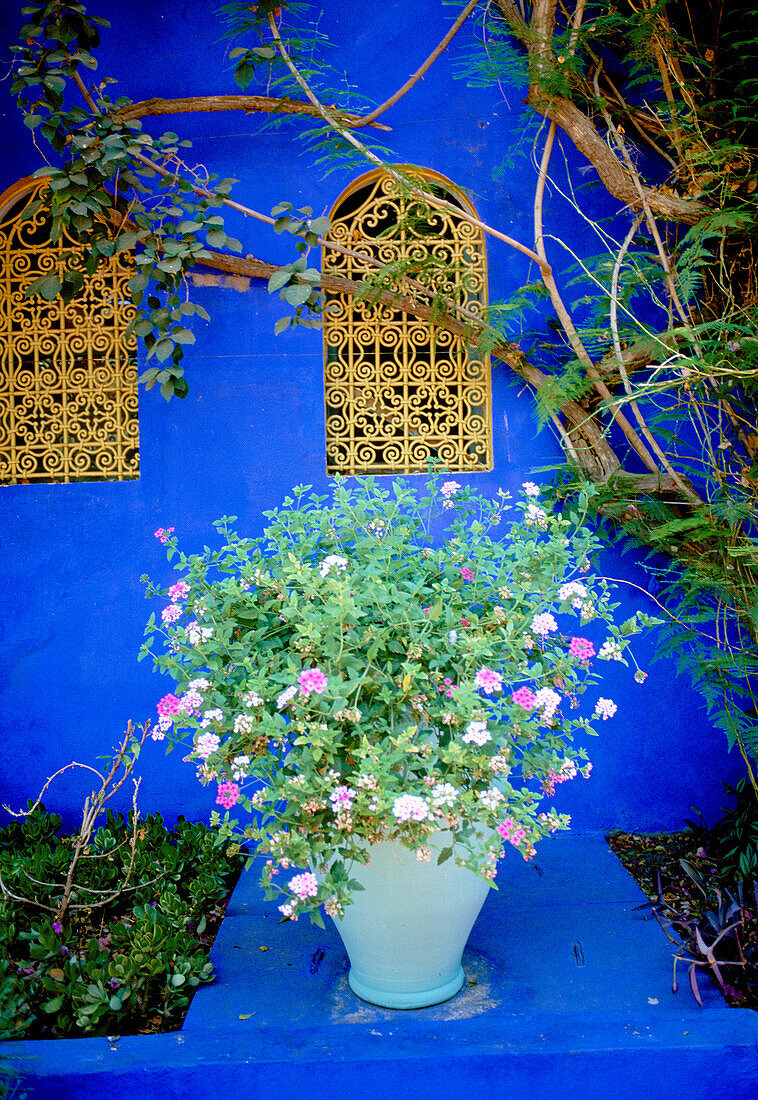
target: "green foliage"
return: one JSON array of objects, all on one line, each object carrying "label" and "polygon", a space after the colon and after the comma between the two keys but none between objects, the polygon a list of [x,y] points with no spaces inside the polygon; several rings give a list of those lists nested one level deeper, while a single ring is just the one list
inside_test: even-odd
[{"label": "green foliage", "polygon": [[[217,926],[240,862],[217,833],[180,817],[174,829],[169,831],[158,814],[141,821],[129,887],[121,889],[130,863],[131,822],[109,811],[82,861],[86,869],[79,877],[79,897],[115,895],[104,909],[73,911],[61,926],[39,910],[55,906],[69,862],[74,838],[59,835],[60,819],[39,806],[22,822],[14,821],[0,833],[0,871],[5,889],[0,898],[0,1038],[118,1034],[178,1026],[196,987],[213,979],[205,932]],[[34,898],[28,905],[10,896]]]},{"label": "green foliage", "polygon": [[[172,599],[161,631],[151,615],[142,652],[178,684],[159,704],[163,728],[175,742],[185,736],[202,782],[218,782],[218,804],[256,812],[240,833],[269,858],[263,875],[267,893],[284,892],[283,914],[292,917],[326,903],[328,913],[340,912],[354,887],[342,868],[367,857],[364,842],[387,835],[423,851],[425,837],[443,827],[462,845],[465,864],[491,878],[504,835],[529,859],[537,840],[569,822],[540,803],[562,779],[588,773],[585,750],[572,744],[575,733],[592,734],[603,705],[579,712],[579,698],[602,678],[589,659],[597,650],[587,641],[569,642],[577,618],[598,636],[599,658],[624,660],[630,636],[651,622],[643,617],[616,626],[608,586],[588,570],[597,542],[582,521],[588,499],[563,515],[551,514],[536,502],[537,486],[513,506],[502,491],[496,501],[436,478],[422,494],[400,480],[387,489],[369,478],[354,484],[337,480],[332,500],[297,486],[280,509],[265,513],[268,523],[262,539],[240,538],[230,516],[216,523],[222,546],[186,557],[169,538],[168,554],[182,578],[166,592],[149,584],[148,595]],[[309,866],[320,873],[319,887],[306,897],[276,878],[280,870]],[[410,818],[399,808],[409,797],[416,809]],[[220,824],[224,835],[235,827],[227,812]],[[514,513],[506,529],[497,532],[506,510]]]},{"label": "green foliage", "polygon": [[745,776],[737,781],[734,787],[727,786],[727,793],[734,798],[734,805],[727,809],[713,830],[718,839],[718,855],[720,863],[726,873],[738,880],[758,880],[758,803],[753,789]]}]

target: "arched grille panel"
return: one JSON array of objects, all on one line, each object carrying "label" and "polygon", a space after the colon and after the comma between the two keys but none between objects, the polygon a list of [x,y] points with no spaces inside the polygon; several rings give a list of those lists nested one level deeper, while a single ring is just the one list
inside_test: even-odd
[{"label": "arched grille panel", "polygon": [[[134,479],[139,476],[139,447],[136,342],[124,334],[133,312],[125,285],[135,272],[129,255],[118,253],[87,280],[82,294],[69,303],[24,297],[24,290],[40,275],[62,271],[79,245],[64,236],[57,244],[49,240],[49,219],[43,207],[25,220],[22,212],[44,183],[25,189],[0,220],[0,484]],[[0,210],[9,205],[0,199]]]},{"label": "arched grille panel", "polygon": [[[492,469],[491,393],[488,357],[475,354],[461,338],[402,311],[342,293],[327,293],[324,326],[327,473],[332,474],[408,473],[424,471],[432,458],[454,472]],[[418,277],[448,299],[479,313],[486,304],[486,261],[483,235],[479,229],[444,210],[420,219],[417,203],[401,194],[394,180],[378,172],[363,178],[338,201],[333,212],[330,239],[388,265],[415,259],[424,265]],[[366,262],[330,249],[323,249],[323,272],[360,282],[372,270]],[[431,172],[426,183],[452,203],[462,204]]]}]

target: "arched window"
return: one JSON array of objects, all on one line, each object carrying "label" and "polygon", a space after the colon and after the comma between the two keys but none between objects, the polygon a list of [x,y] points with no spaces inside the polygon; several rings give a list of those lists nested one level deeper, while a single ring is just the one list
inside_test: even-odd
[{"label": "arched window", "polygon": [[[324,335],[327,474],[409,473],[426,471],[430,457],[454,473],[492,469],[491,389],[488,357],[468,347],[461,337],[401,310],[349,294],[329,291],[326,295]],[[394,179],[377,170],[363,176],[343,193],[332,210],[330,239],[356,252],[366,253],[386,265],[415,259],[424,267],[418,278],[430,282],[444,296],[479,314],[486,304],[486,260],[483,234],[478,228],[444,210],[424,208],[402,193]],[[325,247],[323,251],[323,272],[360,282],[372,271],[366,262]],[[475,211],[447,179],[424,170],[424,187],[470,214]]]},{"label": "arched window", "polygon": [[130,257],[121,252],[86,279],[82,293],[71,302],[23,296],[26,288],[42,275],[62,270],[81,246],[64,236],[57,243],[50,242],[50,220],[43,206],[27,218],[24,209],[48,186],[44,180],[24,179],[0,195],[0,484],[133,479],[139,476],[136,341],[124,336],[132,311],[124,285],[135,272]]}]

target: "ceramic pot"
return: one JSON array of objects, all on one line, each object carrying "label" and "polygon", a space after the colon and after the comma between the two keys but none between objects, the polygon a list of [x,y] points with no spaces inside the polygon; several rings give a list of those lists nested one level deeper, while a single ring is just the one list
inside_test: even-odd
[{"label": "ceramic pot", "polygon": [[444,1002],[458,992],[465,980],[460,957],[489,890],[488,881],[466,868],[457,867],[452,857],[439,866],[436,861],[439,851],[450,844],[450,833],[438,832],[425,842],[432,852],[431,862],[419,862],[414,851],[393,840],[370,845],[370,864],[352,864],[348,874],[365,888],[352,894],[353,901],[335,921],[350,960],[349,986],[362,999],[382,1007],[411,1009]]}]

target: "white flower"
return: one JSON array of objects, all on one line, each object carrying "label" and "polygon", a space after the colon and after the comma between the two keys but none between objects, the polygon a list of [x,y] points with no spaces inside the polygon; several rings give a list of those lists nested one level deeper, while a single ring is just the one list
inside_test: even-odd
[{"label": "white flower", "polygon": [[254,720],[251,716],[245,715],[236,715],[234,722],[234,732],[237,734],[251,734],[254,727]]},{"label": "white flower", "polygon": [[468,725],[462,739],[466,743],[472,742],[480,746],[491,740],[487,727],[487,722],[472,720]]},{"label": "white flower", "polygon": [[531,503],[527,507],[525,513],[525,523],[530,526],[536,526],[539,530],[543,530],[547,529],[547,513],[541,508],[535,504]]},{"label": "white flower", "polygon": [[623,647],[620,642],[609,637],[602,645],[598,655],[599,659],[610,660],[623,660]]},{"label": "white flower", "polygon": [[319,569],[320,576],[324,578],[333,570],[331,569],[342,571],[346,569],[348,562],[346,558],[338,555],[328,555],[321,563]]},{"label": "white flower", "polygon": [[447,481],[441,485],[441,493],[443,497],[443,507],[449,509],[454,507],[451,497],[461,488],[460,484],[454,481]]},{"label": "white flower", "polygon": [[284,690],[278,697],[276,703],[277,710],[283,709],[298,693],[298,688],[296,685],[292,685]]},{"label": "white flower", "polygon": [[191,645],[196,646],[202,642],[210,640],[213,635],[213,628],[207,627],[201,627],[197,621],[193,621],[188,624],[186,628],[188,639]]},{"label": "white flower", "polygon": [[617,706],[612,700],[601,697],[598,700],[595,707],[595,715],[603,718],[604,721],[613,716],[617,711]]},{"label": "white flower", "polygon": [[199,691],[193,689],[189,689],[179,698],[180,709],[180,713],[190,715],[194,711],[199,710],[203,703],[203,697]]},{"label": "white flower", "polygon": [[562,602],[571,598],[571,606],[578,611],[583,609],[587,593],[586,586],[580,582],[572,581],[562,585],[559,590],[559,598]]},{"label": "white flower", "polygon": [[454,804],[459,792],[452,784],[446,782],[444,783],[438,783],[431,789],[430,794],[432,802],[432,806],[436,809],[443,808],[451,808]]},{"label": "white flower", "polygon": [[543,613],[534,616],[531,625],[532,632],[537,636],[544,637],[558,629],[558,625],[552,614],[548,613]]},{"label": "white flower", "polygon": [[247,707],[253,707],[262,705],[264,701],[260,695],[253,691],[250,691],[242,695],[242,702]]},{"label": "white flower", "polygon": [[220,744],[220,738],[214,734],[206,733],[197,738],[195,745],[195,750],[197,754],[201,759],[205,760],[219,748]]},{"label": "white flower", "polygon": [[250,757],[247,755],[239,755],[232,760],[233,772],[233,777],[236,782],[239,782],[247,778],[248,773],[246,769],[250,762]]},{"label": "white flower", "polygon": [[210,687],[210,683],[205,677],[199,677],[189,682],[187,686],[187,690],[194,690],[201,691],[206,690]]},{"label": "white flower", "polygon": [[553,690],[544,686],[538,690],[535,696],[535,708],[543,708],[543,718],[549,723],[551,722],[561,701],[561,696]]},{"label": "white flower", "polygon": [[540,489],[538,485],[530,481],[522,483],[522,487],[526,495],[530,497],[538,497],[540,494]]},{"label": "white flower", "polygon": [[496,788],[492,787],[478,795],[479,800],[488,810],[492,811],[496,810],[499,804],[504,800],[504,795]]},{"label": "white flower", "polygon": [[223,713],[221,709],[217,708],[213,708],[205,711],[202,720],[199,724],[201,728],[205,728],[213,722],[223,722]]}]

